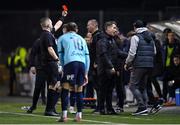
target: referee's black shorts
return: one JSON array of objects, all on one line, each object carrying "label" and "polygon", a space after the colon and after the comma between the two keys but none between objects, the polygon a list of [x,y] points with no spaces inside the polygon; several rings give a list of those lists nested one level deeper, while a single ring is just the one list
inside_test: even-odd
[{"label": "referee's black shorts", "polygon": [[48,62],[46,66],[43,67],[46,73],[47,77],[47,81],[49,85],[54,85],[58,82],[56,81],[60,81],[60,75],[58,71],[58,67],[57,62],[53,61],[49,61],[51,62]]}]

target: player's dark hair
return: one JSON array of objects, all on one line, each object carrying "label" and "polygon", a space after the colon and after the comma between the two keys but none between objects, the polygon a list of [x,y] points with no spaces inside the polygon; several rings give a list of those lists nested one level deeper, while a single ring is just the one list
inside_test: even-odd
[{"label": "player's dark hair", "polygon": [[172,57],[180,59],[180,55],[178,54],[177,54]]},{"label": "player's dark hair", "polygon": [[69,24],[68,22],[66,26],[67,32],[71,31],[75,31],[76,32],[78,28],[77,24],[74,22],[69,22]]}]

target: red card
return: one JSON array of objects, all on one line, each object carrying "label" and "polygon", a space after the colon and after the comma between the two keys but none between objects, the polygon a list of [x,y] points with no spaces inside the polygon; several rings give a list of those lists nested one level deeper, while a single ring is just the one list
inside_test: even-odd
[{"label": "red card", "polygon": [[64,11],[68,11],[68,7],[66,5],[62,5],[62,7]]}]

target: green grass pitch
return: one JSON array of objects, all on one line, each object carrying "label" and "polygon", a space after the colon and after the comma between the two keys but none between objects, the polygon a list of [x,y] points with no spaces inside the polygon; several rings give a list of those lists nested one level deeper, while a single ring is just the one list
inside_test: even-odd
[{"label": "green grass pitch", "polygon": [[[92,114],[92,109],[84,109],[83,112],[83,117],[82,121],[78,123],[74,121],[74,115],[70,114],[68,114],[68,122],[65,123],[68,124],[180,124],[180,113],[171,113],[161,112],[157,114],[153,115],[143,116],[131,116],[131,112],[129,112],[125,111],[125,112],[118,115],[104,115]],[[27,103],[10,103],[0,102],[0,124],[64,124],[62,123],[57,122],[58,117],[53,117],[45,116],[43,115],[45,107],[39,104],[36,110],[31,114],[27,114],[26,111],[22,110],[21,107],[24,106],[28,106],[31,104]],[[60,112],[60,105],[57,105],[58,112]]]}]

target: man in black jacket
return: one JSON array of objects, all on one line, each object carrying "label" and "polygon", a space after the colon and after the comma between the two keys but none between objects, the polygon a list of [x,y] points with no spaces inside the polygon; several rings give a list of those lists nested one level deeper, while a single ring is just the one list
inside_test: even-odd
[{"label": "man in black jacket", "polygon": [[31,50],[29,61],[30,71],[34,74],[36,74],[35,86],[33,95],[33,99],[32,106],[27,111],[27,113],[32,113],[36,108],[40,93],[41,93],[42,99],[43,102],[46,103],[45,96],[45,86],[46,80],[45,78],[46,76],[43,70],[42,69],[41,59],[40,50],[40,39],[38,38],[34,43]]},{"label": "man in black jacket", "polygon": [[87,26],[88,32],[92,34],[92,41],[89,46],[90,60],[91,60],[90,63],[89,78],[93,78],[91,79],[90,79],[93,85],[93,87],[96,91],[97,95],[97,105],[95,110],[93,111],[94,113],[99,112],[99,89],[100,89],[98,81],[97,72],[97,66],[96,51],[96,46],[97,42],[101,39],[103,32],[102,34],[102,30],[101,32],[98,27],[98,23],[97,20],[93,19],[90,19],[87,24]]},{"label": "man in black jacket", "polygon": [[[98,67],[97,68],[99,81],[100,87],[100,106],[100,114],[104,115],[105,114],[116,114],[112,106],[112,93],[115,83],[113,80],[116,75],[116,67],[117,59],[121,57],[123,58],[126,57],[126,54],[119,50],[117,45],[114,39],[114,37],[116,34],[117,30],[117,26],[116,22],[112,21],[108,21],[110,22],[106,22],[104,28],[105,26],[105,32],[103,38],[100,39],[97,43],[96,49],[97,59],[97,63]],[[105,101],[106,103],[106,109],[105,111]],[[107,112],[105,112],[106,110],[107,110]]]}]

